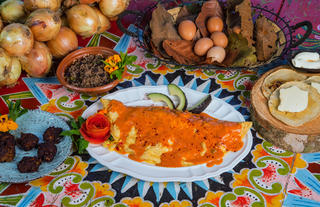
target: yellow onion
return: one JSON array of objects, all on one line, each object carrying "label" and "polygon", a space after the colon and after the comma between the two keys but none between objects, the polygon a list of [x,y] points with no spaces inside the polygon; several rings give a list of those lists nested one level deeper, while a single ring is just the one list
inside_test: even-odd
[{"label": "yellow onion", "polygon": [[3,2],[0,7],[0,13],[4,22],[8,22],[8,23],[20,21],[20,20],[24,19],[25,15],[24,7],[24,3],[22,1],[18,0],[7,0]]},{"label": "yellow onion", "polygon": [[9,68],[11,63],[11,58],[4,49],[0,48],[0,81],[2,82],[5,78],[5,72],[6,68]]},{"label": "yellow onion", "polygon": [[61,0],[24,0],[24,5],[25,9],[29,11],[33,11],[40,8],[45,8],[49,9],[53,11],[57,11],[60,7],[61,3]]},{"label": "yellow onion", "polygon": [[21,74],[21,66],[19,61],[18,58],[14,57],[10,57],[4,49],[0,48],[0,87],[7,85],[12,85],[16,83],[19,78]]},{"label": "yellow onion", "polygon": [[69,25],[75,32],[81,36],[86,37],[88,37],[96,33],[98,28],[99,23],[99,19],[94,9],[89,6],[85,4],[81,4],[74,6],[66,12]]},{"label": "yellow onion", "polygon": [[58,13],[54,12],[49,9],[37,9],[31,13],[27,19],[25,24],[30,28],[34,36],[35,40],[40,41],[47,41],[55,37],[58,33],[60,29],[62,23]]},{"label": "yellow onion", "polygon": [[61,28],[57,36],[49,41],[47,43],[48,46],[53,56],[53,57],[60,58],[66,55],[70,52],[78,48],[78,40],[76,34],[70,29],[66,27],[61,27]]},{"label": "yellow onion", "polygon": [[50,51],[46,44],[41,42],[35,41],[34,46],[30,53],[24,56],[20,56],[19,59],[23,70],[25,70],[30,76],[37,77],[44,77],[50,70],[52,63],[52,56]]},{"label": "yellow onion", "polygon": [[98,16],[99,20],[99,25],[97,31],[98,34],[102,33],[110,28],[111,26],[110,22],[108,18],[102,14],[100,10],[94,7],[95,8],[93,8]]},{"label": "yellow onion", "polygon": [[130,0],[101,0],[99,3],[99,7],[103,14],[109,18],[117,16],[119,14],[125,10],[128,6],[130,2]]},{"label": "yellow onion", "polygon": [[34,39],[32,32],[27,26],[19,23],[12,23],[3,28],[3,29],[0,34],[0,46],[6,50],[9,54],[9,55],[16,56],[21,56],[30,52],[33,47]]}]

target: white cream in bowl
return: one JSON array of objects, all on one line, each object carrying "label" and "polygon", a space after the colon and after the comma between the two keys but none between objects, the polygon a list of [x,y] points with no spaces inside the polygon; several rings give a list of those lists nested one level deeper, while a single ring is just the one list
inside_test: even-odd
[{"label": "white cream in bowl", "polygon": [[296,55],[295,56],[292,60],[293,67],[294,66],[299,68],[314,69],[320,69],[320,57],[319,53],[315,52],[301,52]]}]

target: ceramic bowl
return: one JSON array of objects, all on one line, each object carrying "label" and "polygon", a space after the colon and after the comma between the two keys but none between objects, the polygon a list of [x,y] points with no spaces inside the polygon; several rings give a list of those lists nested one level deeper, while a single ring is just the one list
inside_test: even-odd
[{"label": "ceramic bowl", "polygon": [[65,71],[68,67],[70,65],[77,59],[89,54],[101,54],[106,57],[111,56],[115,54],[119,54],[117,52],[109,48],[105,47],[86,47],[79,49],[67,55],[60,63],[56,72],[57,77],[61,84],[67,88],[73,91],[86,94],[93,96],[96,96],[104,94],[112,89],[117,86],[120,81],[118,79],[114,80],[114,81],[102,86],[90,88],[85,88],[77,87],[68,83],[64,77]]},{"label": "ceramic bowl", "polygon": [[298,54],[302,52],[315,52],[320,54],[320,50],[316,50],[308,49],[310,50],[305,49],[307,50],[299,50],[293,51],[291,56],[288,60],[290,66],[295,69],[303,72],[312,73],[320,73],[320,68],[318,69],[305,68],[301,67],[297,67],[293,65],[292,61],[295,57]]}]

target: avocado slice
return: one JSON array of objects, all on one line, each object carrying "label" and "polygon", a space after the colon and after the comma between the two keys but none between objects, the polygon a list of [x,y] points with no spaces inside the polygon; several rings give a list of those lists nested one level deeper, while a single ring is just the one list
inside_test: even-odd
[{"label": "avocado slice", "polygon": [[176,85],[174,84],[169,84],[168,86],[169,94],[175,96],[177,96],[179,99],[179,103],[176,108],[176,109],[181,111],[185,111],[187,107],[187,101],[185,93]]},{"label": "avocado slice", "polygon": [[193,113],[198,114],[202,112],[207,108],[210,103],[211,103],[212,99],[211,95],[210,94],[206,96],[200,100],[193,106],[187,109],[189,112]]},{"label": "avocado slice", "polygon": [[174,109],[174,105],[172,101],[167,95],[160,93],[151,93],[147,94],[147,97],[153,101],[156,102],[161,102],[161,101],[165,103],[166,103],[166,104],[170,109]]}]

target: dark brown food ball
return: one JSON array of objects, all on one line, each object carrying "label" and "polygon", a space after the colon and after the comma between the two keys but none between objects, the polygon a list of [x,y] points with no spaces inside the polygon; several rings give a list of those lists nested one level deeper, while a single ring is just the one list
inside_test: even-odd
[{"label": "dark brown food ball", "polygon": [[45,162],[51,162],[54,158],[57,152],[57,148],[55,144],[51,142],[45,142],[47,143],[43,143],[39,144],[38,149],[38,158]]},{"label": "dark brown food ball", "polygon": [[36,147],[39,141],[39,138],[35,135],[31,133],[21,133],[21,138],[16,140],[17,144],[21,150],[29,151]]},{"label": "dark brown food ball", "polygon": [[29,157],[25,156],[27,157],[23,157],[19,162],[17,166],[19,171],[22,173],[29,173],[38,171],[39,167],[41,163],[41,159],[40,159],[37,157]]},{"label": "dark brown food ball", "polygon": [[43,137],[44,141],[47,142],[52,142],[56,144],[60,142],[62,138],[62,136],[60,136],[60,133],[63,131],[62,128],[50,127],[44,132]]},{"label": "dark brown food ball", "polygon": [[0,162],[9,162],[13,160],[15,156],[15,141],[14,136],[7,132],[1,132],[0,135]]}]

